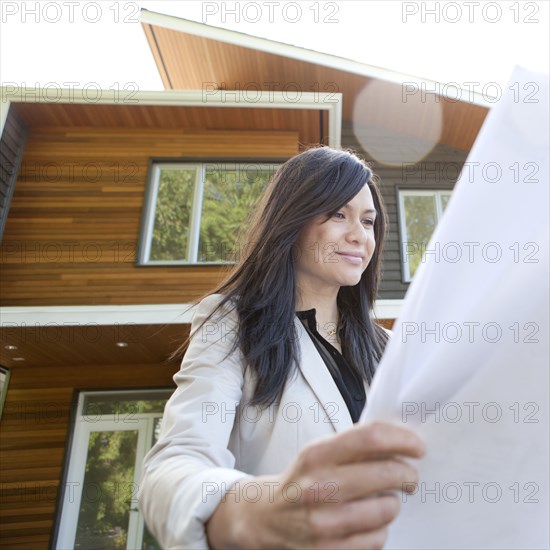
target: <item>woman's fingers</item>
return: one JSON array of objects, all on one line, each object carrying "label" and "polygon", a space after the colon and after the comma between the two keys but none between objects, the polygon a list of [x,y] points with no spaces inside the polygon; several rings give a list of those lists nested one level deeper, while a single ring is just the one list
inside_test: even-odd
[{"label": "woman's fingers", "polygon": [[369,495],[391,490],[405,490],[418,484],[418,471],[410,464],[397,458],[381,460],[376,460],[350,464],[317,472],[316,481],[304,487],[304,493],[309,504],[337,504],[365,497]]},{"label": "woman's fingers", "polygon": [[[374,423],[369,425],[358,425],[347,431],[313,443],[304,448],[282,478],[272,506],[263,509],[272,527],[271,532],[275,533],[292,548],[382,548],[386,538],[386,527],[399,513],[399,496],[391,491],[407,490],[418,482],[417,470],[404,457],[420,458],[425,452],[424,444],[418,436],[409,429],[386,423]],[[298,500],[287,501],[283,488],[288,485],[299,486],[300,496]]]},{"label": "woman's fingers", "polygon": [[337,466],[312,472],[315,482],[307,484],[306,478],[302,478],[305,498],[302,503],[308,510],[299,529],[301,533],[300,539],[315,548],[322,547],[329,540],[338,548],[341,541],[346,540],[352,549],[357,542],[359,548],[378,547],[379,532],[374,537],[373,532],[378,532],[394,520],[400,509],[399,494],[391,492],[410,487],[419,481],[416,469],[408,463],[397,458],[382,459]]},{"label": "woman's fingers", "polygon": [[310,531],[313,541],[346,539],[354,535],[378,530],[385,527],[396,518],[400,508],[400,503],[397,495],[380,495],[348,502],[336,507],[319,507],[312,511],[309,519],[310,525]]},{"label": "woman's fingers", "polygon": [[310,471],[327,465],[339,465],[365,461],[395,455],[400,455],[415,458],[421,458],[425,452],[425,447],[423,442],[417,434],[407,428],[387,423],[376,422],[357,426],[336,435],[322,439],[304,448],[298,458],[298,467],[302,466],[305,471]]}]

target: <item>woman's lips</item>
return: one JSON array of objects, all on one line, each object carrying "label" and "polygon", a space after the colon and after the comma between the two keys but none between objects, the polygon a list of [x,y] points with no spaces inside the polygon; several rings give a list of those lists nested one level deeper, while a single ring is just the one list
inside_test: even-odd
[{"label": "woman's lips", "polygon": [[361,264],[363,260],[362,256],[355,255],[351,254],[341,253],[336,253],[339,255],[345,260],[355,265],[359,265]]}]

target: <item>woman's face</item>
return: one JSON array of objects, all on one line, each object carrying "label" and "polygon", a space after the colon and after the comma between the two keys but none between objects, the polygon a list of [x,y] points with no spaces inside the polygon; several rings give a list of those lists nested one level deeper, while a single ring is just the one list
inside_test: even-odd
[{"label": "woman's face", "polygon": [[319,216],[306,225],[300,234],[295,246],[296,250],[296,274],[298,287],[322,291],[343,286],[354,286],[359,282],[362,274],[367,267],[375,249],[374,223],[376,215],[373,198],[367,183],[351,201],[336,212],[327,220],[325,215]]}]

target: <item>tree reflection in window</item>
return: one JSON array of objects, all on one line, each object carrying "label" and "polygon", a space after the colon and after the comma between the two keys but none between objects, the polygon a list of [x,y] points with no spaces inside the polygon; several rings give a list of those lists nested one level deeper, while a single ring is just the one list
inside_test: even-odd
[{"label": "tree reflection in window", "polygon": [[[230,263],[238,260],[238,238],[265,187],[279,165],[254,163],[244,164],[210,163],[198,165],[159,164],[152,172],[158,179],[155,205],[147,205],[155,210],[151,235],[144,237],[150,240],[149,257],[140,259],[144,263]],[[200,212],[192,211],[200,204]]]},{"label": "tree reflection in window", "polygon": [[421,262],[427,246],[436,226],[447,206],[451,195],[451,191],[400,191],[401,225],[403,270],[405,281],[410,281]]}]

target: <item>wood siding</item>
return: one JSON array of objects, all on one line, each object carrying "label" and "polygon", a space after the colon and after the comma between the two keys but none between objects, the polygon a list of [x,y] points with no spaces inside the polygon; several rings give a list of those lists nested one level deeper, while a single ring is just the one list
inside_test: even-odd
[{"label": "wood siding", "polygon": [[2,238],[16,182],[18,170],[22,159],[27,135],[27,127],[16,113],[10,109],[0,141],[0,239]]},{"label": "wood siding", "polygon": [[179,364],[166,362],[157,364],[105,365],[89,367],[84,365],[32,366],[25,365],[12,369],[10,382],[1,422],[0,451],[0,539],[3,549],[48,549],[53,531],[64,463],[66,446],[71,431],[70,416],[75,390],[94,389],[165,387],[175,387],[171,378],[178,369]]},{"label": "wood siding", "polygon": [[[342,132],[342,147],[352,149],[370,163],[375,173],[380,179],[380,186],[383,198],[388,212],[389,224],[389,230],[386,240],[383,259],[383,274],[379,292],[379,299],[403,299],[410,283],[404,283],[402,279],[402,271],[398,215],[398,188],[431,189],[437,190],[441,189],[452,190],[469,152],[439,144],[437,145],[425,159],[413,165],[389,166],[376,161],[364,150],[354,135],[352,126],[349,121],[344,121]],[[398,148],[399,144],[394,140],[387,146]]]},{"label": "wood siding", "polygon": [[30,131],[0,252],[2,305],[9,306],[174,303],[189,302],[210,290],[222,277],[222,268],[206,266],[137,267],[135,261],[149,162],[151,158],[204,159],[285,159],[298,152],[298,132],[167,130],[99,128],[70,128],[38,127]]}]

